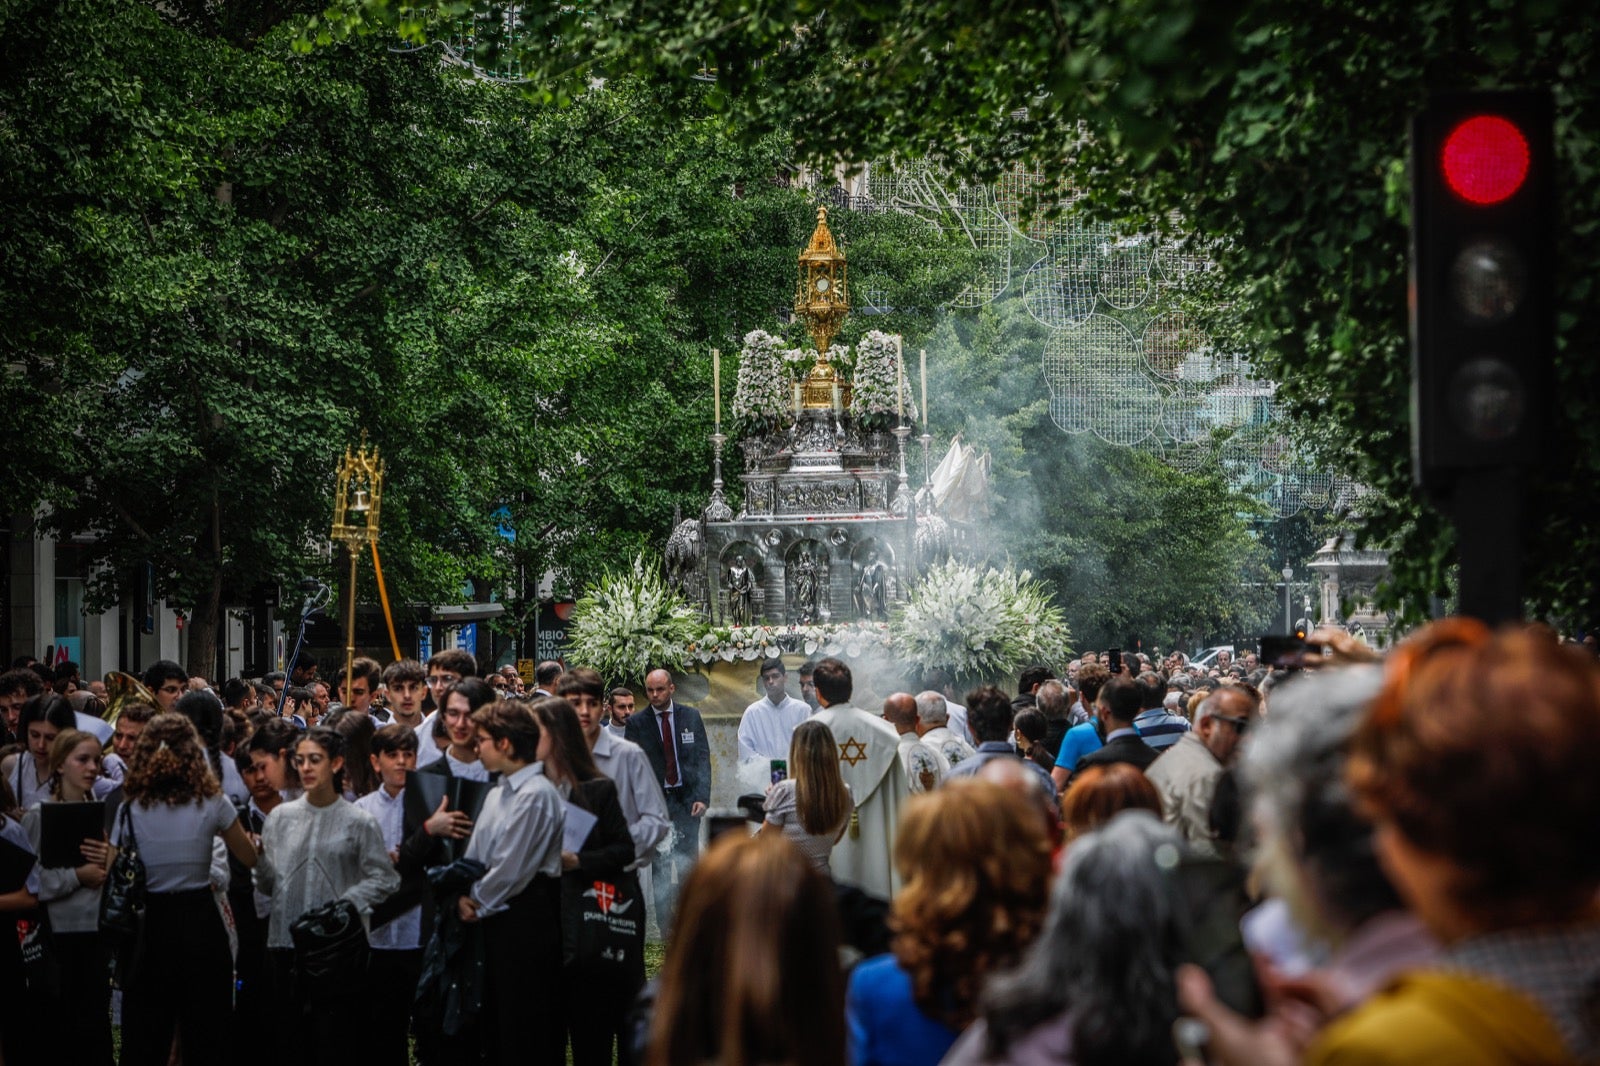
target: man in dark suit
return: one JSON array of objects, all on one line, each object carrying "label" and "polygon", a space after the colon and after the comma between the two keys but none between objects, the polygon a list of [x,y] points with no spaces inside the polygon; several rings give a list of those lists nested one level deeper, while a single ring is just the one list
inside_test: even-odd
[{"label": "man in dark suit", "polygon": [[674,703],[675,686],[667,670],[654,670],[645,677],[645,691],[650,707],[629,717],[625,728],[626,739],[642,747],[662,787],[675,833],[663,845],[651,872],[658,919],[664,936],[679,886],[697,857],[700,819],[709,805],[711,782],[709,740],[699,710]]},{"label": "man in dark suit", "polygon": [[1160,754],[1142,740],[1133,722],[1143,709],[1143,686],[1131,678],[1119,675],[1106,682],[1098,697],[1099,718],[1105,730],[1105,746],[1080,757],[1074,769],[1074,774],[1090,766],[1129,763],[1144,771]]}]

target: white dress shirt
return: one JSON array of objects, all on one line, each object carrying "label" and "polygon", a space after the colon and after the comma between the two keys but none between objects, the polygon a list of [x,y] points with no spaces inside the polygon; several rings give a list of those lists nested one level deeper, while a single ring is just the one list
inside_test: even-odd
[{"label": "white dress shirt", "polygon": [[[391,797],[386,788],[382,786],[355,801],[357,807],[368,812],[377,820],[386,850],[393,851],[399,847],[403,839],[403,791]],[[420,948],[421,908],[420,904],[385,924],[371,931],[369,935],[370,945],[374,950],[410,950]]]},{"label": "white dress shirt", "polygon": [[647,756],[637,744],[614,736],[602,727],[591,753],[599,771],[615,783],[619,799],[635,848],[635,868],[648,864],[654,856],[656,847],[669,834],[671,823],[661,786],[651,767]]},{"label": "white dress shirt", "polygon": [[811,715],[812,709],[804,701],[786,695],[780,703],[774,703],[767,696],[750,704],[742,716],[738,729],[738,757],[741,763],[754,759],[787,759],[795,729]]},{"label": "white dress shirt", "polygon": [[447,762],[452,775],[473,781],[487,783],[490,779],[490,774],[481,761],[465,762],[458,760],[446,750],[442,753]]},{"label": "white dress shirt", "polygon": [[413,730],[418,740],[418,751],[415,767],[420,769],[443,757],[443,750],[438,747],[433,738],[433,731],[438,712],[436,710],[426,715]]},{"label": "white dress shirt", "polygon": [[473,885],[470,894],[482,919],[507,911],[509,901],[522,892],[537,876],[559,877],[561,873],[561,848],[565,816],[560,794],[545,776],[541,762],[533,762],[502,778],[488,794],[464,856],[485,864],[488,872]]}]

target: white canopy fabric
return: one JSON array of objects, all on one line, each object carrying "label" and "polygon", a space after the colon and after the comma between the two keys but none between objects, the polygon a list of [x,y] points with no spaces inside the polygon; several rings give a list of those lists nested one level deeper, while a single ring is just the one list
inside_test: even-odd
[{"label": "white canopy fabric", "polygon": [[962,444],[958,438],[953,440],[948,451],[933,473],[931,479],[934,503],[937,513],[953,521],[968,522],[988,516],[990,456],[986,453],[978,455],[972,447]]}]

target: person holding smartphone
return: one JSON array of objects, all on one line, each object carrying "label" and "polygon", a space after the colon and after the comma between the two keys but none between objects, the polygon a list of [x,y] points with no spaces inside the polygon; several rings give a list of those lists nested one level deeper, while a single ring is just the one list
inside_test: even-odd
[{"label": "person holding smartphone", "polygon": [[774,784],[767,793],[762,831],[779,831],[789,838],[821,873],[830,874],[830,852],[844,832],[854,806],[850,790],[839,771],[839,750],[831,731],[823,723],[807,721],[800,724],[791,743],[787,765],[788,776]]}]

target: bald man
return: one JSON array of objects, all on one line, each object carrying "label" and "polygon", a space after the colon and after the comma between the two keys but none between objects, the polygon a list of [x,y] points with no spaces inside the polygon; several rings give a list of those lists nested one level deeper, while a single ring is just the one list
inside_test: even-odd
[{"label": "bald man", "polygon": [[898,754],[905,768],[909,789],[912,794],[930,792],[937,788],[944,776],[941,760],[931,747],[921,741],[918,732],[918,707],[916,699],[910,693],[896,692],[884,701],[882,713],[885,720],[894,727],[899,737]]},{"label": "bald man", "polygon": [[625,738],[642,748],[662,788],[674,832],[663,847],[651,875],[659,923],[664,936],[678,888],[698,854],[699,820],[709,805],[712,779],[708,736],[699,710],[674,703],[675,685],[668,671],[658,668],[645,676],[645,692],[650,706],[627,719]]}]

